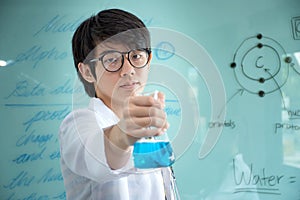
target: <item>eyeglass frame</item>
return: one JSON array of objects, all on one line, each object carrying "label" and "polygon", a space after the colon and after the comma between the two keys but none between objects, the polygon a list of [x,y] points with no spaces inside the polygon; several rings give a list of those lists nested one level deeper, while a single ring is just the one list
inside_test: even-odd
[{"label": "eyeglass frame", "polygon": [[[123,67],[124,63],[124,55],[128,54],[127,55],[127,59],[131,65],[132,66],[135,68],[139,69],[143,68],[149,63],[150,57],[150,56],[152,52],[150,48],[141,48],[137,49],[131,49],[130,51],[124,52],[119,51],[115,50],[106,51],[98,58],[92,59],[88,61],[90,62],[94,62],[101,61],[101,63],[104,69],[109,72],[116,72],[120,70]],[[103,62],[103,57],[109,53],[114,53],[112,52],[116,52],[121,54],[122,56],[122,63],[120,67],[118,69],[114,70],[108,70],[105,66]],[[134,66],[131,61],[129,55],[132,51],[136,51],[139,50],[144,50],[148,55],[147,61],[144,66],[138,67]]]}]

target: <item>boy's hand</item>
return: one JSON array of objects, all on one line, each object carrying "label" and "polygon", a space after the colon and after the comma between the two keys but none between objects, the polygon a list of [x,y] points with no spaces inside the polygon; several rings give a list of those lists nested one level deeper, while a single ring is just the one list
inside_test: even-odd
[{"label": "boy's hand", "polygon": [[129,97],[125,106],[123,113],[123,117],[118,124],[118,126],[124,133],[137,139],[144,137],[156,136],[164,133],[169,126],[166,114],[163,109],[165,105],[164,104],[165,99],[163,93],[159,92],[157,100],[152,96],[133,96]]}]

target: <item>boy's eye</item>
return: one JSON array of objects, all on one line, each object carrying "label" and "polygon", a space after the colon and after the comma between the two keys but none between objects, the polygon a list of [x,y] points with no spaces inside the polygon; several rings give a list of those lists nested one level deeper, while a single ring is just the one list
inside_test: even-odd
[{"label": "boy's eye", "polygon": [[140,50],[136,50],[136,51],[131,52],[130,58],[135,60],[142,59],[146,58],[147,56],[145,51]]},{"label": "boy's eye", "polygon": [[134,59],[140,59],[142,56],[139,54],[134,54],[134,56],[133,54],[131,58]]},{"label": "boy's eye", "polygon": [[107,60],[106,58],[103,62],[106,64],[109,64],[117,61],[117,58],[109,58]]},{"label": "boy's eye", "polygon": [[103,64],[106,65],[110,65],[115,64],[120,62],[122,58],[122,54],[118,53],[109,53],[111,54],[106,54],[106,55],[102,57]]}]

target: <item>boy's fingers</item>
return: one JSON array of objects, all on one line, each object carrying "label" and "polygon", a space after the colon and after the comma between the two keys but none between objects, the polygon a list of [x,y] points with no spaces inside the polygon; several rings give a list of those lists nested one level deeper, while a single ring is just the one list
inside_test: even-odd
[{"label": "boy's fingers", "polygon": [[166,123],[166,119],[162,118],[152,117],[143,117],[141,118],[134,118],[131,120],[135,123],[131,126],[135,129],[142,128],[154,127],[159,128],[165,128],[167,121]]},{"label": "boy's fingers", "polygon": [[162,108],[162,104],[161,100],[157,99],[159,100],[154,99],[154,97],[152,96],[134,96],[129,99],[129,103],[136,106],[142,106],[149,107],[153,106],[158,108]]},{"label": "boy's fingers", "polygon": [[158,99],[163,106],[164,108],[165,102],[165,96],[162,92],[158,92]]},{"label": "boy's fingers", "polygon": [[166,114],[162,109],[154,107],[134,107],[130,109],[129,109],[126,114],[126,117],[151,117],[166,118]]}]

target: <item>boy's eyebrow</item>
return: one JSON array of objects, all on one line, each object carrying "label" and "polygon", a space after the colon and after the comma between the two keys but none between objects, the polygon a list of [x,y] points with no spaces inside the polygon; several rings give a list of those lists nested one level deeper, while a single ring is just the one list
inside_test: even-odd
[{"label": "boy's eyebrow", "polygon": [[99,58],[100,57],[108,53],[117,52],[123,53],[121,51],[115,50],[107,50],[102,52],[99,54]]}]

